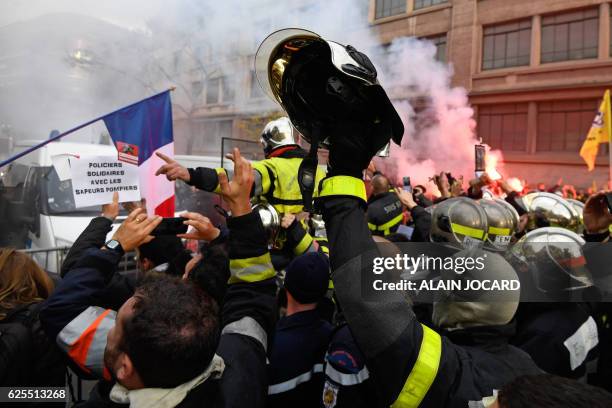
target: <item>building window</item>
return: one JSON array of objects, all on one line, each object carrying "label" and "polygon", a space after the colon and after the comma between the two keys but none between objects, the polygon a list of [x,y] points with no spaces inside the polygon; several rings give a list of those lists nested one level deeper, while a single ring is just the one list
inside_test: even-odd
[{"label": "building window", "polygon": [[406,11],[406,0],[376,0],[375,9],[375,18],[377,19],[395,15],[405,13]]},{"label": "building window", "polygon": [[436,54],[435,56],[436,60],[445,63],[447,60],[446,56],[447,52],[447,33],[440,35],[426,38],[426,40],[433,42],[436,47]]},{"label": "building window", "polygon": [[546,63],[550,62],[596,58],[598,54],[599,20],[599,13],[597,9],[584,10],[543,17],[542,20],[542,31],[541,62]]},{"label": "building window", "polygon": [[500,68],[520,66],[525,66],[530,64],[531,39],[532,28],[531,19],[506,24],[488,27],[484,28],[483,43],[483,69],[486,70]]},{"label": "building window", "polygon": [[436,5],[446,3],[449,1],[447,0],[415,0],[414,5],[414,9],[416,10]]},{"label": "building window", "polygon": [[195,127],[195,131],[192,136],[192,142],[190,154],[201,155],[218,155],[221,150],[222,138],[225,137],[232,137],[232,120],[216,120],[210,121],[198,122]]},{"label": "building window", "polygon": [[540,152],[578,152],[587,135],[597,111],[598,105],[598,100],[577,100],[573,101],[564,101],[544,102],[538,104],[538,122],[536,150]]},{"label": "building window", "polygon": [[206,92],[206,104],[215,104],[219,103],[219,90],[221,78],[211,78],[213,79],[208,79],[207,83]]},{"label": "building window", "polygon": [[[610,30],[610,56],[612,56],[612,28]],[[611,6],[610,15],[610,27],[612,27],[612,7]]]},{"label": "building window", "polygon": [[518,103],[516,104],[482,105],[478,106],[478,136],[482,138],[483,142],[495,149],[500,149],[506,151],[526,151],[527,145],[527,127],[528,103]]}]

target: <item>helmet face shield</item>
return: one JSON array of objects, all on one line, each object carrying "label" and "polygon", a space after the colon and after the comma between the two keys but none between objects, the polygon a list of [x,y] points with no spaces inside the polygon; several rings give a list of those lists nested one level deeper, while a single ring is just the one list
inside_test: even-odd
[{"label": "helmet face shield", "polygon": [[555,194],[542,192],[528,194],[521,198],[529,215],[529,219],[528,230],[545,227],[558,227],[565,228],[571,231],[577,232],[580,225],[580,218],[578,213],[570,203],[561,197]]},{"label": "helmet face shield", "polygon": [[295,127],[310,144],[312,137],[312,130],[315,125],[324,130],[323,138],[318,140],[319,147],[328,148],[334,134],[338,134],[337,126],[343,124],[339,128],[344,130],[347,123],[364,124],[372,129],[369,136],[374,137],[383,147],[391,137],[399,146],[405,129],[400,118],[385,92],[378,83],[376,69],[367,56],[354,48],[321,38],[318,34],[302,29],[291,28],[277,31],[268,36],[259,47],[255,57],[255,71],[259,84],[267,95],[281,105],[287,113]]},{"label": "helmet face shield", "polygon": [[282,82],[285,69],[291,60],[294,54],[302,48],[316,41],[323,41],[318,34],[307,30],[293,28],[276,31],[269,35],[260,45],[255,56],[255,72],[258,82],[262,89],[269,97],[277,102],[282,104],[280,97],[280,89]]},{"label": "helmet face shield", "polygon": [[583,250],[584,240],[576,234],[565,229],[552,227],[538,229],[530,232],[520,239],[511,249],[511,257],[516,265],[520,265],[520,269],[529,272],[537,290],[543,293],[560,293],[589,287],[593,285],[592,277],[586,266]]}]

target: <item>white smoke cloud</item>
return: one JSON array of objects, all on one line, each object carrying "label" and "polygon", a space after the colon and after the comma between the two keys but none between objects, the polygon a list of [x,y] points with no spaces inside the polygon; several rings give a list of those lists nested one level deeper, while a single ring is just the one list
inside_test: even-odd
[{"label": "white smoke cloud", "polygon": [[[393,148],[391,158],[385,160],[388,169],[399,179],[404,175],[412,176],[413,182],[424,184],[435,172],[448,171],[468,177],[473,170],[474,120],[465,89],[451,87],[452,68],[435,60],[435,46],[429,42],[400,37],[383,50],[378,46],[379,40],[367,22],[368,0],[342,0],[309,2],[256,0],[179,0],[171,2],[156,0],[80,0],[30,1],[6,0],[0,3],[0,56],[5,49],[17,54],[21,47],[36,56],[36,63],[29,67],[21,91],[0,97],[0,122],[9,122],[23,134],[45,137],[53,127],[62,130],[125,104],[145,97],[170,85],[179,85],[172,99],[187,112],[197,107],[193,100],[191,79],[187,80],[186,72],[201,69],[200,78],[221,74],[234,79],[235,104],[240,111],[249,106],[262,112],[278,109],[272,102],[260,103],[253,107],[241,97],[258,43],[270,33],[281,28],[296,26],[314,31],[329,39],[352,45],[368,54],[378,69],[381,82],[393,99],[406,127],[403,148]],[[81,48],[90,51],[95,64],[74,67],[66,62],[70,53]],[[38,37],[30,32],[54,33]],[[77,86],[73,80],[75,75],[82,77]],[[27,32],[22,30],[23,24],[32,26]],[[51,19],[47,13],[61,13]]]}]

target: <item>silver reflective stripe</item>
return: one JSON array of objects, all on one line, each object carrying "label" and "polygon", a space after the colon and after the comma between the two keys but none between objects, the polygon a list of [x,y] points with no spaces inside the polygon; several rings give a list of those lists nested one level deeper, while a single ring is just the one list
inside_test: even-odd
[{"label": "silver reflective stripe", "polygon": [[253,197],[257,197],[263,194],[262,176],[259,172],[259,171],[254,169],[253,171],[254,175],[254,192]]},{"label": "silver reflective stripe", "polygon": [[250,317],[246,316],[241,319],[233,322],[229,324],[224,327],[221,334],[239,334],[249,336],[255,339],[261,343],[265,350],[267,350],[267,335],[265,331],[257,321]]},{"label": "silver reflective stripe", "polygon": [[[94,306],[90,306],[75,318],[62,329],[56,339],[57,344],[63,351],[68,352],[71,345],[75,343],[83,333],[99,316],[107,310],[100,307]],[[113,310],[109,314],[114,319],[116,314]]]},{"label": "silver reflective stripe", "polygon": [[104,363],[104,353],[107,341],[107,336],[109,331],[115,324],[116,313],[110,312],[105,316],[96,329],[95,335],[87,353],[87,357],[85,362],[85,366],[90,369],[93,373],[101,378],[103,377]]},{"label": "silver reflective stripe", "polygon": [[323,372],[323,364],[317,364],[313,366],[312,370],[306,372],[284,382],[268,386],[268,395],[278,394],[289,391],[296,388],[300,384],[307,382],[311,379],[313,374]]},{"label": "silver reflective stripe", "polygon": [[231,268],[231,273],[233,277],[243,278],[243,277],[251,275],[259,275],[269,271],[272,267],[272,265],[268,263],[263,264],[254,264],[250,266],[241,268],[237,267]]},{"label": "silver reflective stripe", "polygon": [[369,378],[369,372],[366,366],[355,374],[349,374],[343,373],[337,370],[332,366],[328,363],[326,366],[325,371],[326,376],[332,380],[336,383],[341,385],[348,386],[360,384]]}]

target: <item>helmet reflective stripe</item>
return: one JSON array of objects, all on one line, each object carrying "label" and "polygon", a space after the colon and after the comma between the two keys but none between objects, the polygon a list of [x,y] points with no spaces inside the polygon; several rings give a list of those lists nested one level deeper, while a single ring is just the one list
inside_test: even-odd
[{"label": "helmet reflective stripe", "polygon": [[475,238],[479,240],[484,240],[485,236],[485,231],[482,230],[454,223],[451,223],[451,228],[454,233]]}]

